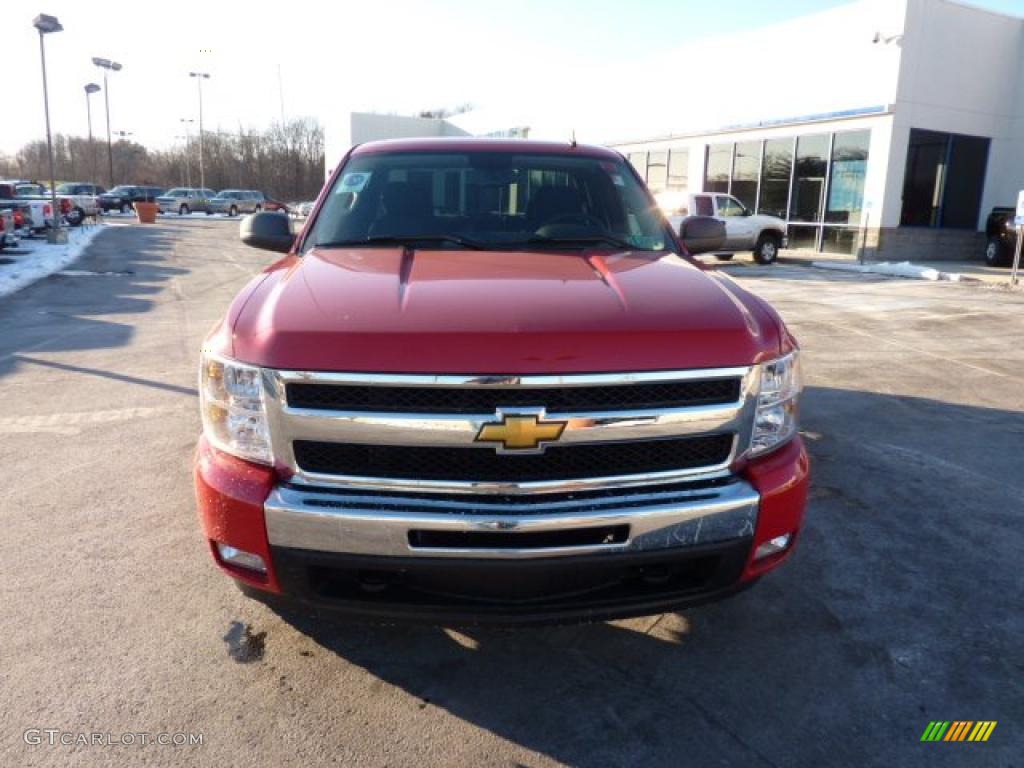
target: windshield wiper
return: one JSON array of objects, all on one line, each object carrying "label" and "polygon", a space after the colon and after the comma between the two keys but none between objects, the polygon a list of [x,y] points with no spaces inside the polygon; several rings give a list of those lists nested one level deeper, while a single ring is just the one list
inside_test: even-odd
[{"label": "windshield wiper", "polygon": [[338,247],[368,245],[385,245],[390,244],[413,247],[423,243],[453,243],[468,249],[479,250],[488,250],[493,249],[491,245],[459,235],[451,234],[438,235],[430,234],[422,235],[405,235],[401,236],[383,235],[371,236],[364,238],[323,242],[317,243],[315,247]]},{"label": "windshield wiper", "polygon": [[634,244],[622,239],[609,235],[576,236],[570,237],[552,237],[538,235],[531,237],[524,243],[528,245],[563,245],[569,247],[580,247],[598,244],[605,244],[625,250],[651,250],[638,247]]}]

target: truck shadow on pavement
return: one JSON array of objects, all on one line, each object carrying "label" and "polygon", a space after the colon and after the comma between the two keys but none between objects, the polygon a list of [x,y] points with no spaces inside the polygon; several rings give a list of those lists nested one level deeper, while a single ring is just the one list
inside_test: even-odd
[{"label": "truck shadow on pavement", "polygon": [[[1016,683],[1024,670],[1020,643],[1024,616],[1007,606],[1024,592],[1024,576],[1017,565],[1024,543],[1020,522],[1024,485],[1019,469],[1024,413],[952,404],[935,400],[811,386],[803,399],[804,435],[814,462],[812,495],[801,544],[788,563],[748,591],[725,602],[677,614],[600,624],[511,630],[348,625],[281,612],[284,621],[331,653],[418,699],[420,709],[437,708],[523,747],[571,765],[857,765],[930,763],[918,739],[929,720],[971,717],[1021,722],[1024,708]],[[986,753],[995,761],[1013,747],[1006,741]],[[295,665],[323,662],[296,658]],[[266,644],[273,654],[273,631]]]},{"label": "truck shadow on pavement", "polygon": [[23,361],[19,355],[125,347],[133,340],[135,322],[131,318],[122,323],[92,315],[122,315],[126,318],[152,310],[167,281],[188,271],[165,263],[176,242],[174,234],[162,228],[127,227],[107,229],[99,234],[82,255],[64,274],[56,273],[0,301],[0,323],[5,328],[0,343],[0,377],[12,372]]}]

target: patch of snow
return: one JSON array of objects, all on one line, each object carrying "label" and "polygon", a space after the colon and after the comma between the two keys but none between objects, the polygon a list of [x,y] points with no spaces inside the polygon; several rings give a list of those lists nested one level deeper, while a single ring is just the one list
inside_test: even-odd
[{"label": "patch of snow", "polygon": [[103,229],[104,225],[78,227],[68,231],[69,243],[62,245],[51,245],[43,239],[23,240],[13,249],[0,252],[0,258],[10,258],[14,260],[13,264],[0,265],[0,298],[9,295],[47,276],[64,269],[76,261],[95,236]]},{"label": "patch of snow", "polygon": [[816,268],[865,274],[876,274],[885,276],[936,281],[942,280],[959,282],[973,280],[960,273],[953,273],[943,272],[930,267],[924,267],[905,261],[896,263],[890,262],[883,262],[867,264],[852,264],[841,262],[813,262],[812,266]]}]

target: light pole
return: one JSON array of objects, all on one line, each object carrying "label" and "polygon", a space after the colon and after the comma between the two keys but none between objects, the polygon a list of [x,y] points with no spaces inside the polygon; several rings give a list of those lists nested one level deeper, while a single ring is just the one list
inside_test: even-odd
[{"label": "light pole", "polygon": [[186,186],[191,188],[190,165],[190,139],[189,126],[195,121],[192,119],[180,118],[180,122],[184,125],[186,146],[185,162],[186,182]]},{"label": "light pole", "polygon": [[198,88],[199,104],[199,157],[200,179],[200,187],[205,189],[204,157],[203,120],[202,93],[201,83],[203,79],[210,79],[210,74],[202,72],[190,72],[190,77],[196,78]]},{"label": "light pole", "polygon": [[108,72],[115,72],[120,71],[122,67],[119,63],[103,58],[97,57],[92,57],[92,63],[103,70],[103,88],[105,96],[105,105],[107,132],[108,156],[109,183],[111,188],[114,186],[112,148],[110,124]]},{"label": "light pole", "polygon": [[84,90],[86,95],[87,111],[89,148],[90,156],[90,178],[95,180],[96,176],[95,157],[95,152],[92,129],[91,116],[91,95],[101,90],[99,85],[94,83],[89,83],[84,86]]},{"label": "light pole", "polygon": [[63,27],[56,17],[40,14],[33,20],[33,26],[39,31],[44,99],[44,104],[50,177],[52,221],[52,225],[47,234],[47,240],[51,243],[67,242],[67,232],[59,224],[59,210],[57,206],[54,163],[48,101],[48,89],[44,38],[46,34],[63,31]]}]

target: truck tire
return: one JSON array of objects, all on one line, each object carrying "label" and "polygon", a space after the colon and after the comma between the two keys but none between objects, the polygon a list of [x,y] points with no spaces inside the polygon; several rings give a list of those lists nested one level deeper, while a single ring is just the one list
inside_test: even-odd
[{"label": "truck tire", "polygon": [[732,253],[715,253],[715,258],[719,261],[727,262],[732,260],[735,254]]},{"label": "truck tire", "polygon": [[238,215],[238,210],[236,206],[232,205],[230,208],[228,213],[230,217],[234,217]]},{"label": "truck tire", "polygon": [[79,207],[74,207],[65,217],[66,221],[70,227],[78,227],[83,223],[85,216],[83,209]]},{"label": "truck tire", "polygon": [[766,232],[760,235],[753,251],[754,260],[759,264],[765,265],[774,263],[777,259],[781,241],[780,237],[776,233]]},{"label": "truck tire", "polygon": [[1001,239],[997,237],[990,237],[988,240],[985,253],[985,260],[987,265],[995,267],[1008,266],[1010,259],[1009,249],[1007,249]]},{"label": "truck tire", "polygon": [[189,205],[185,204],[180,204],[178,212],[179,216],[186,215],[190,213]]}]

